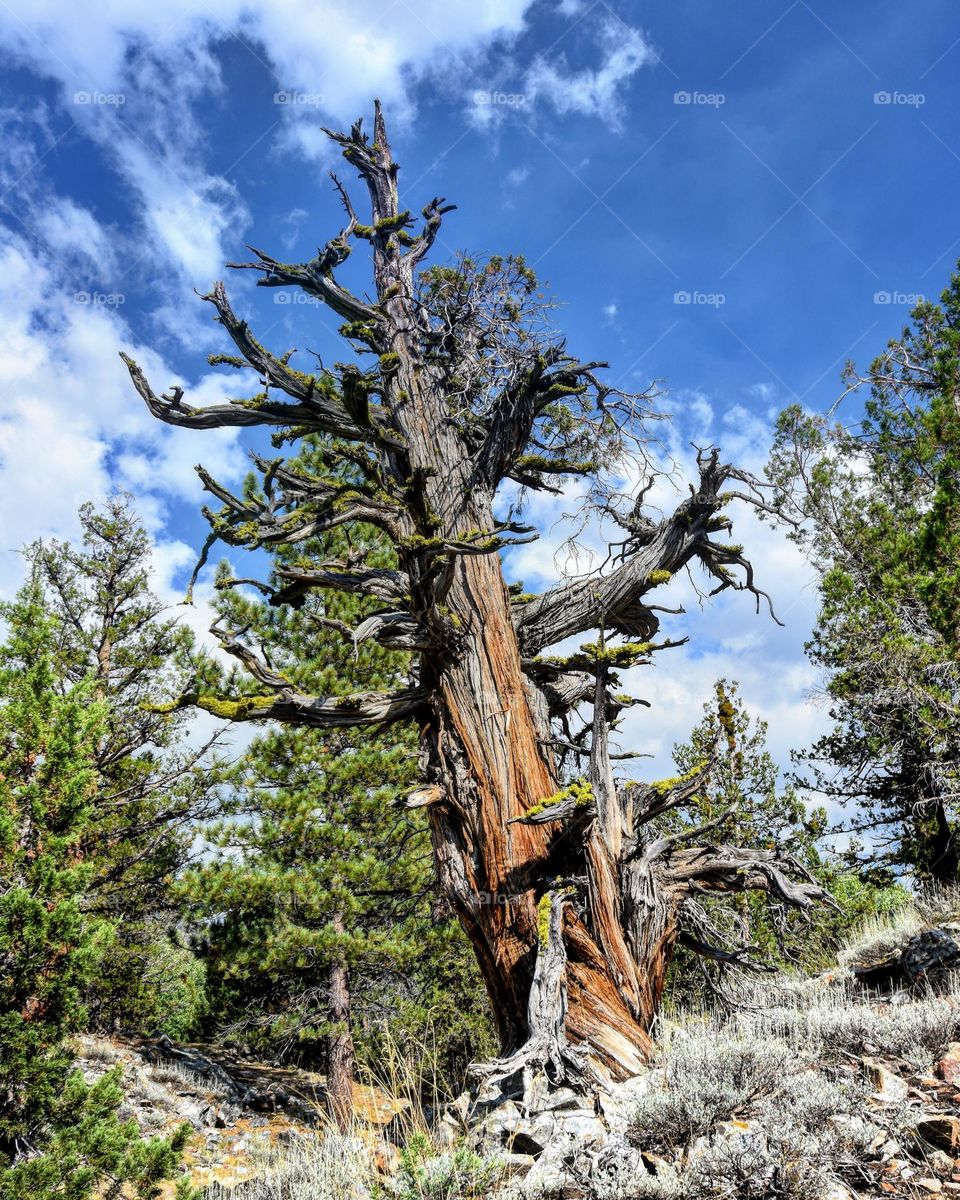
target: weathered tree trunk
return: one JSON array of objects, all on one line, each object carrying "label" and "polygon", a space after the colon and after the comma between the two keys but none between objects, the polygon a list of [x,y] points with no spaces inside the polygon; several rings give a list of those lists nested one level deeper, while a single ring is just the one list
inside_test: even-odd
[{"label": "weathered tree trunk", "polygon": [[[590,475],[602,454],[623,455],[639,400],[607,387],[558,341],[519,329],[517,315],[534,285],[522,261],[504,273],[503,260],[433,278],[452,289],[453,308],[417,282],[417,267],[432,245],[447,207],[436,198],[423,209],[425,224],[416,238],[407,232],[413,218],[399,206],[394,162],[378,105],[371,143],[357,123],[349,134],[330,133],[367,184],[372,223],[360,224],[340,183],[349,223],[309,263],[292,265],[255,250],[264,287],[298,286],[345,319],[344,335],[378,357],[371,371],[351,363],[308,377],[268,352],[233,312],[220,283],[208,298],[247,364],[255,367],[268,390],[249,400],[197,410],[183,404],[181,391],[158,398],[132,360],[126,359],[134,383],[153,413],[169,423],[203,429],[225,424],[278,426],[283,439],[310,430],[324,434],[349,473],[309,474],[260,459],[263,495],[240,500],[201,471],[204,486],[224,503],[210,535],[245,545],[296,540],[351,522],[376,526],[395,548],[397,568],[369,567],[361,559],[287,569],[271,602],[298,604],[312,587],[359,591],[391,607],[351,632],[417,654],[415,680],[401,693],[324,697],[304,695],[236,635],[219,631],[223,643],[269,692],[234,702],[194,695],[183,699],[242,720],[271,718],[329,728],[415,718],[422,730],[424,783],[414,802],[428,805],[439,881],[476,951],[502,1039],[505,1071],[522,1063],[574,1084],[628,1076],[645,1060],[685,898],[695,890],[759,888],[806,908],[824,895],[811,879],[790,882],[797,865],[769,853],[687,844],[724,820],[682,836],[658,834],[657,818],[684,803],[703,781],[710,764],[686,778],[646,787],[617,787],[611,773],[608,726],[630,702],[612,690],[616,669],[646,660],[659,622],[643,595],[695,560],[724,588],[736,586],[761,596],[741,549],[712,539],[731,525],[722,508],[734,497],[762,507],[756,480],[706,452],[699,460],[700,480],[672,516],[655,521],[643,515],[643,489],[628,512],[610,506],[607,514],[627,532],[608,571],[562,583],[537,597],[510,598],[498,551],[529,529],[495,518],[494,500],[505,479],[542,489],[563,475]],[[352,237],[370,243],[377,300],[366,302],[340,286],[333,273],[350,251]],[[542,659],[541,652],[569,636],[599,629],[601,640],[562,660]],[[589,777],[578,782],[560,774],[556,749],[589,761]],[[593,719],[573,735],[568,722],[581,704],[592,704]],[[697,949],[721,960],[739,960],[744,950],[725,951],[696,940]],[[722,490],[731,479],[746,484],[746,494]],[[606,635],[643,639],[607,647]]]},{"label": "weathered tree trunk", "polygon": [[[353,1090],[355,1067],[354,1048],[351,1030],[351,999],[349,970],[342,955],[335,954],[329,969],[328,990],[328,1019],[333,1027],[327,1038],[327,1067],[326,1100],[329,1116],[338,1129],[345,1131],[350,1127],[353,1111]],[[341,934],[345,931],[342,914],[336,913],[333,923],[335,932]]]},{"label": "weathered tree trunk", "polygon": [[[429,807],[440,880],[475,948],[505,1052],[517,1050],[531,1034],[528,1003],[540,948],[538,907],[552,863],[560,870],[566,864],[556,850],[556,827],[524,823],[525,814],[560,789],[553,758],[531,710],[507,594],[497,557],[463,559],[445,601],[464,633],[455,659],[446,666],[437,685],[438,703],[426,732],[429,769],[442,797]],[[666,963],[658,962],[670,942],[651,947],[651,960],[638,965],[641,977],[658,980],[644,1008],[631,996],[628,1004],[615,959],[609,959],[582,919],[569,907],[563,922],[564,941],[573,945],[567,980],[566,1030],[575,1044],[589,1039],[602,1066],[620,1078],[637,1070],[649,1047],[648,1029],[659,998]],[[612,928],[619,929],[619,881],[613,867],[593,879],[595,905],[610,911]],[[637,975],[637,964],[627,963],[631,979]]]}]

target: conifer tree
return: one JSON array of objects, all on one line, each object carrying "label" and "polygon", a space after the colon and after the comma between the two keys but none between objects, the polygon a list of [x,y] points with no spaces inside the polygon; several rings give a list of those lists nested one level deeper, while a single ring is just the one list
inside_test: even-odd
[{"label": "conifer tree", "polygon": [[810,786],[848,806],[842,830],[855,836],[852,857],[864,864],[879,864],[949,886],[960,876],[960,435],[960,275],[955,275],[938,304],[924,301],[913,310],[911,322],[860,377],[852,365],[847,368],[848,393],[869,392],[861,414],[849,414],[843,423],[789,408],[781,416],[769,473],[780,487],[779,505],[800,525],[793,535],[818,572],[821,608],[808,654],[823,673],[833,728],[806,754]]},{"label": "conifer tree", "polygon": [[63,681],[56,669],[56,626],[46,611],[36,569],[15,602],[2,608],[9,635],[0,650],[0,1059],[0,1196],[5,1200],[43,1200],[63,1196],[81,1200],[98,1188],[129,1183],[140,1197],[155,1195],[157,1182],[175,1170],[187,1128],[172,1139],[141,1140],[134,1123],[119,1122],[116,1112],[121,1096],[115,1076],[107,1076],[88,1088],[79,1072],[71,1071],[70,1036],[84,1026],[82,998],[95,957],[96,942],[110,937],[110,928],[83,914],[82,898],[97,867],[84,850],[97,818],[97,747],[107,728],[107,715],[91,681]]},{"label": "conifer tree", "polygon": [[[698,782],[624,793],[612,774],[608,732],[624,708],[615,673],[657,651],[661,605],[649,594],[691,565],[703,567],[715,591],[733,588],[764,598],[742,546],[729,540],[731,504],[766,507],[765,491],[750,473],[722,461],[718,448],[700,453],[689,495],[667,515],[648,505],[656,469],[646,455],[651,393],[627,395],[603,376],[605,364],[576,357],[548,321],[550,305],[522,257],[500,257],[424,267],[449,207],[437,196],[424,207],[422,225],[399,200],[398,173],[382,111],[376,104],[371,137],[358,121],[348,132],[327,131],[366,186],[370,219],[361,222],[346,187],[337,182],[346,222],[309,260],[292,264],[256,250],[251,263],[264,287],[299,288],[338,315],[349,362],[295,364],[291,348],[273,354],[234,309],[221,282],[206,297],[238,351],[217,361],[260,380],[253,394],[199,409],[186,402],[182,387],[158,396],[134,359],[124,356],[134,386],[157,418],[185,428],[272,426],[277,450],[311,433],[328,437],[326,455],[312,472],[288,469],[283,459],[256,456],[258,482],[239,497],[202,470],[203,484],[222,506],[209,514],[212,538],[253,548],[296,543],[324,531],[373,525],[392,545],[396,567],[377,569],[360,558],[304,559],[286,572],[273,600],[294,605],[313,589],[375,598],[381,604],[373,639],[416,654],[413,677],[404,687],[344,695],[298,689],[268,664],[239,630],[222,630],[223,647],[239,659],[258,683],[258,695],[239,700],[192,687],[180,699],[240,720],[269,719],[334,730],[415,719],[421,732],[421,774],[440,886],[470,939],[490,998],[505,1058],[490,1071],[509,1080],[524,1066],[588,1090],[635,1072],[645,1060],[684,900],[702,887],[731,892],[754,889],[804,909],[822,902],[823,892],[769,852],[646,838],[646,827]],[[592,509],[619,527],[601,569],[531,596],[510,591],[500,551],[535,534],[502,499],[513,486],[558,492],[569,477],[582,481]],[[351,291],[337,274],[358,241],[370,246],[373,287],[369,298]],[[566,779],[557,751],[584,704],[593,703],[593,719],[573,736],[583,776]],[[577,653],[556,658],[544,652],[569,638],[594,634]]]},{"label": "conifer tree", "polygon": [[[383,733],[270,726],[258,734],[237,765],[226,817],[211,833],[221,853],[214,861],[189,873],[184,884],[189,900],[215,919],[204,931],[207,960],[222,1020],[273,1056],[326,1063],[331,1114],[342,1125],[348,1120],[354,1067],[354,1032],[362,1029],[360,1053],[381,1024],[430,984],[453,957],[466,979],[454,995],[446,994],[446,1020],[463,1030],[457,1010],[472,1009],[477,1027],[483,1024],[483,990],[466,943],[448,915],[432,922],[436,902],[427,829],[419,814],[403,804],[416,779],[416,731],[398,724]],[[410,672],[409,656],[363,637],[363,621],[377,624],[376,605],[354,596],[309,597],[297,608],[271,606],[241,588],[224,565],[218,574],[220,617],[232,627],[242,627],[276,669],[299,687],[336,695],[396,685]],[[362,554],[373,567],[388,567],[392,555],[373,529],[360,530],[349,539],[339,532],[273,552],[272,587],[286,568],[305,553],[323,558]],[[308,447],[294,468],[310,470],[324,446]],[[454,1051],[452,1030],[442,1036],[446,1053]],[[424,959],[428,940],[440,961]]]},{"label": "conifer tree", "polygon": [[[760,904],[751,893],[742,893],[740,906],[720,903],[706,894],[688,902],[680,923],[689,923],[680,938],[688,953],[679,956],[673,975],[675,993],[698,986],[694,970],[711,959],[721,968],[731,966],[755,970],[759,962],[749,951],[762,950],[764,964],[820,970],[832,963],[839,941],[853,923],[903,904],[908,896],[889,879],[865,880],[822,851],[820,844],[827,827],[827,812],[821,807],[808,807],[792,783],[780,781],[780,771],[767,747],[767,722],[750,716],[735,681],[717,680],[713,699],[704,705],[704,715],[687,742],[673,747],[678,771],[688,773],[708,759],[712,768],[686,804],[667,815],[663,826],[674,834],[709,825],[734,843],[745,848],[771,850],[833,895],[836,904],[803,914],[785,905]],[[717,974],[702,967],[701,976],[710,990]],[[711,947],[698,940],[697,930],[712,930]]]},{"label": "conifer tree", "polygon": [[[142,1027],[149,1032],[166,1017],[164,1002],[178,1002],[188,1010],[199,1003],[197,970],[185,950],[170,939],[174,911],[169,882],[187,859],[195,823],[212,812],[216,773],[207,757],[211,744],[186,748],[187,722],[183,714],[163,715],[155,705],[178,691],[193,668],[192,634],[170,614],[150,589],[150,540],[127,494],[110,497],[99,509],[88,502],[80,508],[81,544],[55,540],[32,546],[27,555],[38,571],[55,628],[57,671],[65,688],[89,679],[91,698],[100,703],[104,716],[94,752],[97,781],[97,819],[85,829],[84,853],[94,868],[84,891],[84,910],[108,918],[118,930],[110,951],[101,962],[90,997],[91,1018],[100,1026]],[[168,980],[171,972],[184,978],[187,995],[173,997]]]}]

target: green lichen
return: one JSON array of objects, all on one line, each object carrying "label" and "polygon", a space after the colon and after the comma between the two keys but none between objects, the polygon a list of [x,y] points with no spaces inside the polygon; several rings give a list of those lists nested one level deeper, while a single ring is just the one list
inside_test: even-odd
[{"label": "green lichen", "polygon": [[548,946],[549,939],[550,919],[554,903],[562,904],[565,899],[575,894],[576,888],[570,884],[544,893],[539,900],[537,906],[537,931],[539,944],[544,947]]},{"label": "green lichen", "polygon": [[399,548],[409,551],[439,550],[443,548],[445,544],[444,539],[425,537],[419,534],[415,534],[399,539],[397,544]]},{"label": "green lichen", "polygon": [[678,776],[657,781],[650,785],[658,794],[663,795],[691,781],[703,772],[709,760],[705,758],[700,760],[686,773]]},{"label": "green lichen", "polygon": [[376,330],[373,324],[367,321],[358,320],[347,322],[340,326],[339,332],[344,338],[358,340],[370,344],[376,339]]},{"label": "green lichen", "polygon": [[239,721],[249,718],[255,709],[269,707],[277,698],[273,694],[245,696],[234,699],[224,698],[206,694],[198,695],[195,702],[197,706],[220,718],[233,721]]},{"label": "green lichen", "polygon": [[178,697],[172,701],[166,702],[143,704],[144,711],[162,715],[171,715],[175,712],[194,703],[195,697],[191,694],[187,693]]},{"label": "green lichen", "polygon": [[639,661],[647,657],[651,650],[651,643],[626,643],[618,645],[608,646],[597,643],[585,643],[579,648],[590,664],[603,664],[615,668],[626,668],[634,665]]},{"label": "green lichen", "polygon": [[195,706],[225,720],[237,721],[249,718],[255,709],[268,707],[275,702],[276,696],[272,694],[244,696],[232,699],[206,694],[187,692],[169,702],[145,705],[146,711],[167,715],[186,707]]},{"label": "green lichen", "polygon": [[654,585],[668,582],[672,577],[672,572],[664,569],[656,569],[647,576],[647,582]]},{"label": "green lichen", "polygon": [[519,457],[514,462],[513,469],[522,472],[538,472],[550,474],[566,473],[583,474],[592,472],[597,469],[596,459],[577,460],[565,458],[561,456],[552,457],[540,454],[526,454]]},{"label": "green lichen", "polygon": [[376,222],[374,228],[378,234],[383,234],[395,233],[412,223],[412,218],[409,210],[404,210],[393,216],[389,216],[381,219]]},{"label": "green lichen", "polygon": [[269,398],[268,392],[265,390],[248,398],[242,399],[235,399],[231,402],[238,407],[249,409],[257,409],[261,408],[268,402]]},{"label": "green lichen", "polygon": [[565,788],[546,798],[526,811],[525,816],[533,816],[540,815],[549,808],[560,804],[565,801],[572,800],[578,809],[587,807],[594,802],[594,795],[592,787],[588,780],[582,778],[573,781]]},{"label": "green lichen", "polygon": [[538,939],[541,946],[546,947],[549,939],[549,929],[552,900],[551,894],[547,892],[539,899],[537,909],[538,913],[537,924]]}]

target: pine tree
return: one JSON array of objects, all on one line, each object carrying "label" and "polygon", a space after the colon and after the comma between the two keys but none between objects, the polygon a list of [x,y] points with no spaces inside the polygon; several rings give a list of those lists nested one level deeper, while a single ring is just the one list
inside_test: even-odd
[{"label": "pine tree", "polygon": [[80,1200],[104,1184],[130,1183],[142,1197],[155,1195],[158,1181],[174,1171],[188,1129],[171,1139],[140,1140],[134,1123],[120,1123],[115,1112],[121,1098],[115,1077],[107,1076],[89,1088],[71,1066],[70,1036],[84,1025],[82,998],[95,959],[97,941],[110,938],[110,927],[83,914],[82,897],[98,866],[83,850],[97,818],[97,747],[107,727],[107,714],[90,681],[66,682],[56,673],[56,626],[45,609],[37,570],[15,601],[1,610],[10,632],[0,651],[0,1060],[0,1196],[5,1200],[36,1200],[64,1196]]},{"label": "pine tree", "polygon": [[954,276],[939,305],[924,301],[912,312],[912,322],[871,365],[865,377],[848,368],[848,391],[870,388],[862,416],[840,425],[791,407],[782,414],[769,472],[780,488],[780,504],[801,524],[794,535],[819,574],[821,607],[808,655],[823,670],[833,727],[807,754],[812,786],[849,807],[842,829],[856,837],[851,854],[857,861],[888,866],[940,884],[955,884],[960,874],[960,587],[960,306],[960,275]]},{"label": "pine tree", "polygon": [[[88,1000],[91,1019],[99,1028],[120,1025],[149,1031],[168,1022],[170,1032],[185,1031],[201,1001],[202,981],[186,950],[178,945],[171,929],[175,913],[169,884],[187,859],[196,822],[212,812],[217,774],[208,760],[209,745],[191,749],[184,745],[188,730],[184,715],[157,712],[157,703],[178,692],[193,667],[193,640],[190,631],[167,613],[149,587],[151,543],[128,495],[114,495],[99,509],[88,503],[79,510],[82,544],[54,540],[31,547],[27,555],[39,573],[55,628],[57,670],[66,688],[90,679],[90,695],[103,709],[102,729],[93,752],[97,776],[97,818],[85,831],[84,853],[95,868],[84,891],[84,909],[109,919],[119,932],[101,961]],[[183,978],[184,987],[170,987],[171,977]]]},{"label": "pine tree", "polygon": [[748,891],[742,894],[740,907],[720,904],[706,894],[689,903],[683,918],[695,929],[714,931],[710,945],[686,928],[680,937],[688,953],[678,956],[672,978],[674,994],[715,987],[714,976],[703,966],[706,962],[755,970],[755,960],[743,952],[749,947],[762,949],[764,962],[783,968],[819,970],[831,964],[844,933],[859,920],[903,905],[908,895],[888,878],[866,880],[823,852],[820,845],[827,827],[827,812],[821,807],[809,809],[791,781],[781,784],[779,768],[767,748],[767,723],[750,715],[739,694],[739,685],[721,678],[715,685],[715,697],[704,705],[704,718],[693,730],[688,742],[674,746],[674,757],[680,774],[688,774],[708,759],[712,768],[687,804],[664,819],[664,829],[675,835],[691,828],[711,827],[744,848],[775,850],[779,858],[791,862],[834,897],[835,905],[806,915],[783,905],[760,904]]},{"label": "pine tree", "polygon": [[[403,1012],[408,1023],[418,992],[429,991],[451,954],[468,982],[445,999],[451,1014],[465,1002],[482,1030],[482,989],[466,944],[448,915],[433,928],[434,891],[428,830],[419,815],[402,803],[416,780],[416,732],[396,725],[387,732],[327,731],[293,727],[268,728],[258,735],[237,765],[227,819],[211,832],[220,856],[186,876],[188,901],[214,918],[203,934],[216,1005],[238,1034],[278,1057],[326,1064],[331,1113],[343,1125],[349,1116],[357,1031],[361,1052],[377,1043],[377,1026]],[[275,607],[242,593],[224,566],[218,575],[221,617],[233,627],[242,626],[277,670],[297,686],[339,695],[396,684],[409,670],[408,656],[351,634],[366,619],[376,624],[375,606],[346,594],[321,601],[313,595],[295,609]],[[387,564],[389,550],[368,529],[349,541],[338,533],[274,554],[273,587],[294,558],[306,552],[323,557],[362,552],[374,566]],[[464,1056],[447,1032],[441,1053]],[[430,961],[423,955],[428,936],[441,960]],[[309,448],[298,465],[310,469]]]}]

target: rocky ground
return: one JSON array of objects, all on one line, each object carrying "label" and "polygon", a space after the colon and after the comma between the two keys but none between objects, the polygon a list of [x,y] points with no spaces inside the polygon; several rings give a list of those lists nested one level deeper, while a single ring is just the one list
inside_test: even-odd
[{"label": "rocky ground", "polygon": [[127,1110],[146,1131],[157,1132],[185,1120],[194,1127],[188,1158],[192,1181],[220,1200],[371,1200],[466,1200],[498,1196],[506,1200],[853,1200],[860,1197],[960,1197],[960,997],[954,972],[960,961],[960,928],[951,923],[925,929],[915,921],[866,939],[835,971],[812,981],[782,978],[741,990],[738,1005],[726,1013],[695,1013],[662,1026],[657,1056],[646,1073],[589,1101],[528,1068],[491,1077],[448,1107],[426,1134],[406,1103],[369,1087],[356,1090],[357,1121],[349,1137],[334,1136],[324,1125],[322,1075],[240,1060],[220,1047],[175,1045],[165,1039],[131,1041],[84,1038],[79,1062],[89,1076],[122,1063]]},{"label": "rocky ground", "polygon": [[[164,1037],[153,1039],[110,1038],[86,1036],[79,1040],[77,1063],[89,1081],[120,1065],[123,1073],[121,1083],[125,1098],[121,1113],[125,1119],[133,1118],[146,1134],[167,1132],[186,1122],[194,1128],[185,1156],[192,1184],[203,1189],[216,1185],[231,1190],[262,1175],[265,1162],[321,1138],[325,1127],[325,1080],[321,1074],[242,1059],[225,1047],[196,1044],[177,1044]],[[358,1139],[380,1169],[388,1170],[394,1156],[388,1149],[400,1135],[390,1128],[407,1104],[374,1087],[357,1084],[354,1095]]]}]

